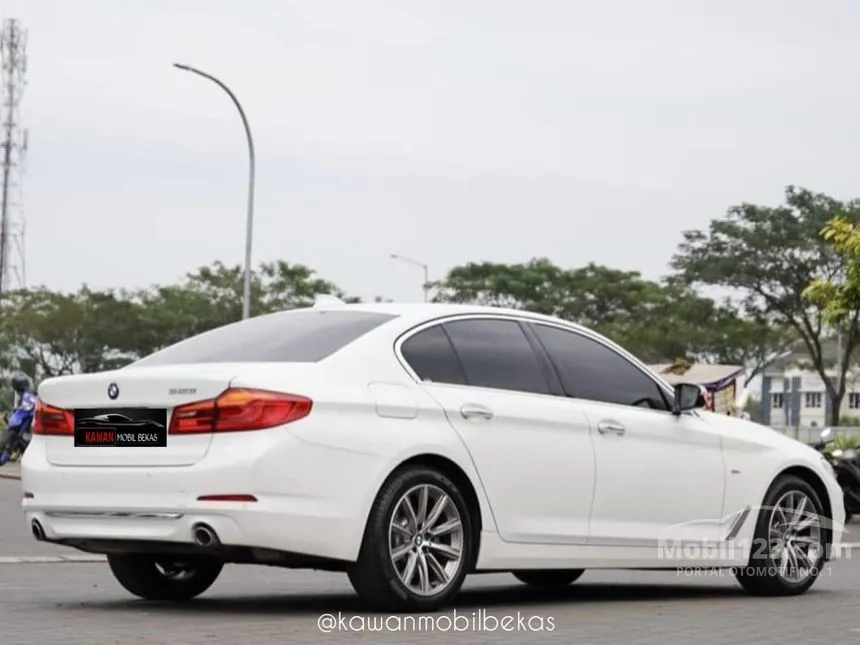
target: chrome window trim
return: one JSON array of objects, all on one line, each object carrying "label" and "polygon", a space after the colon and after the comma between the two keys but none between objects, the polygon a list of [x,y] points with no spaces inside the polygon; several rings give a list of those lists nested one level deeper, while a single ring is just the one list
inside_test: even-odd
[{"label": "chrome window trim", "polygon": [[[424,384],[402,354],[402,345],[412,337],[431,327],[460,320],[484,319],[489,320],[502,320],[554,327],[595,341],[625,360],[674,399],[674,388],[651,371],[641,361],[618,345],[599,334],[588,329],[560,321],[527,314],[491,313],[470,313],[468,314],[448,314],[424,321],[399,334],[394,343],[394,352],[398,361],[413,381],[419,384]],[[566,397],[571,399],[629,408],[630,406],[574,397]],[[434,385],[486,389],[479,386],[475,386],[444,383],[433,383]],[[494,389],[493,391],[505,391],[538,396],[556,396],[549,394],[540,394],[536,393]],[[643,408],[637,409],[666,414],[666,411]],[[696,410],[683,413],[699,416]]]}]

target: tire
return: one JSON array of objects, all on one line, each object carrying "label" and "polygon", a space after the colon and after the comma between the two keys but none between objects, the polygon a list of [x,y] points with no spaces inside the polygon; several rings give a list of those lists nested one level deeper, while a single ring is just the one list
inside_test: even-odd
[{"label": "tire", "polygon": [[143,554],[112,554],[107,556],[109,566],[116,580],[130,593],[144,599],[154,601],[184,601],[189,600],[205,592],[218,578],[225,564],[219,560],[203,557],[185,557],[159,556]]},{"label": "tire", "polygon": [[11,450],[16,442],[17,437],[17,433],[13,430],[6,428],[0,432],[0,453]]},{"label": "tire", "polygon": [[547,589],[556,589],[563,588],[568,586],[580,578],[583,574],[585,570],[577,569],[559,570],[523,570],[511,572],[517,579],[526,584],[532,586]]},{"label": "tire", "polygon": [[[775,481],[768,492],[758,515],[750,559],[748,566],[735,571],[736,579],[749,594],[760,596],[790,596],[804,594],[816,581],[824,564],[826,552],[826,530],[829,522],[824,513],[823,506],[815,490],[806,482],[794,476],[782,476]],[[776,508],[782,506],[792,494],[795,500],[806,498],[804,520],[817,524],[817,530],[811,527],[794,537],[780,538],[778,530],[771,536],[771,525],[775,522],[783,523],[780,518],[788,515],[784,510],[778,518]],[[782,554],[786,551],[804,550],[806,563],[798,555],[798,560],[803,566],[792,569],[789,560],[789,568],[783,571],[781,567],[783,561]],[[793,543],[803,537],[804,543]],[[801,506],[800,501],[795,501],[795,506]],[[793,549],[790,544],[797,544]],[[798,575],[789,577],[794,572]]]},{"label": "tire", "polygon": [[[451,478],[432,468],[414,465],[395,472],[382,487],[371,509],[357,562],[348,571],[350,582],[363,601],[379,609],[390,611],[433,611],[447,605],[458,593],[474,561],[473,520],[463,495]],[[413,521],[407,521],[405,500],[407,495],[420,525],[422,517],[421,506],[421,491],[427,491],[428,498],[423,519],[432,520],[434,504],[444,495],[446,499],[442,515],[429,527],[416,531]],[[434,541],[426,529],[443,530]],[[440,568],[446,573],[447,583],[431,584],[441,580]],[[429,586],[421,591],[419,587],[422,579],[429,581]],[[458,519],[460,528],[451,529]],[[407,575],[410,564],[412,576]]]}]

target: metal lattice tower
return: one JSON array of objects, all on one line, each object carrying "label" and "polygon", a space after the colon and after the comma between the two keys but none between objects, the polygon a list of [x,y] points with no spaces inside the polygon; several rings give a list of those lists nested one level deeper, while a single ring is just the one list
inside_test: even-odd
[{"label": "metal lattice tower", "polygon": [[0,198],[0,293],[26,286],[24,251],[24,219],[21,209],[21,194],[24,165],[28,142],[28,132],[20,125],[20,104],[26,83],[26,48],[27,34],[16,19],[6,19],[3,23],[0,35],[0,162],[2,166],[2,180]]}]

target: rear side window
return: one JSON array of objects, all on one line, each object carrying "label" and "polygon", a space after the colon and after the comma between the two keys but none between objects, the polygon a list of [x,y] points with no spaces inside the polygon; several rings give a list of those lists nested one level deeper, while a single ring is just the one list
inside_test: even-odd
[{"label": "rear side window", "polygon": [[440,325],[435,325],[416,334],[403,343],[401,350],[404,358],[422,381],[430,382],[462,385],[466,384],[464,372],[447,336]]},{"label": "rear side window", "polygon": [[550,395],[550,389],[541,369],[539,361],[521,327],[516,321],[495,319],[474,319],[445,323],[444,327],[464,368],[468,385],[489,388]]},{"label": "rear side window", "polygon": [[261,316],[221,327],[180,342],[133,363],[128,367],[192,363],[237,362],[317,362],[345,347],[370,331],[397,317],[374,312],[309,309],[302,309]]}]

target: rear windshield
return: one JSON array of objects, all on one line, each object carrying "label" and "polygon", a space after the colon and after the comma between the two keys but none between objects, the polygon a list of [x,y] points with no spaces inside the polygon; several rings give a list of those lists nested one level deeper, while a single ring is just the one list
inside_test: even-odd
[{"label": "rear windshield", "polygon": [[180,342],[133,363],[128,367],[191,363],[240,362],[316,362],[325,358],[396,316],[371,312],[303,309],[261,316],[221,327]]}]

